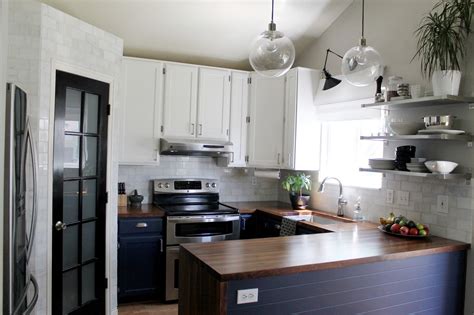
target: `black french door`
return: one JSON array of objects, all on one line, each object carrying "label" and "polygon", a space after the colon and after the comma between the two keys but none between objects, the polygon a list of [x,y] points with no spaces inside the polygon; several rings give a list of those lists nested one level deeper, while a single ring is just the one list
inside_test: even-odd
[{"label": "black french door", "polygon": [[52,268],[52,314],[105,314],[105,294],[107,283],[105,275],[105,242],[107,193],[106,188],[108,106],[109,84],[57,70],[56,80],[54,136],[53,191],[53,237]]}]

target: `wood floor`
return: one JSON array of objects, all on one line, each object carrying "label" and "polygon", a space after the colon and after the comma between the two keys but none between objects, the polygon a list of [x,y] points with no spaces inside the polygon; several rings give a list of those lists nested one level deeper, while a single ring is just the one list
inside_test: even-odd
[{"label": "wood floor", "polygon": [[155,302],[143,302],[137,303],[125,304],[118,306],[118,314],[121,315],[178,315],[178,304],[162,304]]}]

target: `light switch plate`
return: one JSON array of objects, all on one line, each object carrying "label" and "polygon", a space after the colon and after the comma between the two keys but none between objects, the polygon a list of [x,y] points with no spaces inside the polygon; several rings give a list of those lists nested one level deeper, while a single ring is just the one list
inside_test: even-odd
[{"label": "light switch plate", "polygon": [[449,197],[445,195],[438,195],[437,198],[437,208],[438,212],[443,213],[448,213],[449,211]]},{"label": "light switch plate", "polygon": [[389,204],[393,204],[394,200],[394,191],[389,189],[387,190],[386,191],[386,203]]},{"label": "light switch plate", "polygon": [[238,290],[237,293],[237,304],[242,304],[253,303],[258,302],[258,288],[254,288],[252,289]]},{"label": "light switch plate", "polygon": [[408,206],[409,204],[409,192],[402,191],[398,191],[397,194],[397,204],[400,205]]}]

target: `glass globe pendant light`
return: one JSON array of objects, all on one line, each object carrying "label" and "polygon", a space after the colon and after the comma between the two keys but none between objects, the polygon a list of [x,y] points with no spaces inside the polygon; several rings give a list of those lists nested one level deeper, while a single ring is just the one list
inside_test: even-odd
[{"label": "glass globe pendant light", "polygon": [[351,84],[357,86],[367,86],[373,83],[382,73],[382,59],[379,53],[372,47],[368,46],[364,36],[365,0],[362,0],[362,36],[358,46],[353,47],[347,51],[343,57],[341,69],[342,73],[347,81]]},{"label": "glass globe pendant light", "polygon": [[289,71],[295,60],[295,49],[291,40],[282,33],[276,30],[276,25],[273,20],[274,12],[274,0],[272,0],[272,6],[271,21],[269,25],[268,30],[259,35],[253,42],[250,49],[249,60],[252,67],[259,74],[266,77],[280,77]]}]

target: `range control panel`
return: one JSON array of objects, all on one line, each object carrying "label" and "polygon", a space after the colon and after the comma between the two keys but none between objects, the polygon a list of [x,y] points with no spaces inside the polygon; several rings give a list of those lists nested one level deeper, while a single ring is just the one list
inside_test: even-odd
[{"label": "range control panel", "polygon": [[215,193],[219,193],[219,185],[217,179],[157,179],[153,181],[154,185],[154,193]]}]

